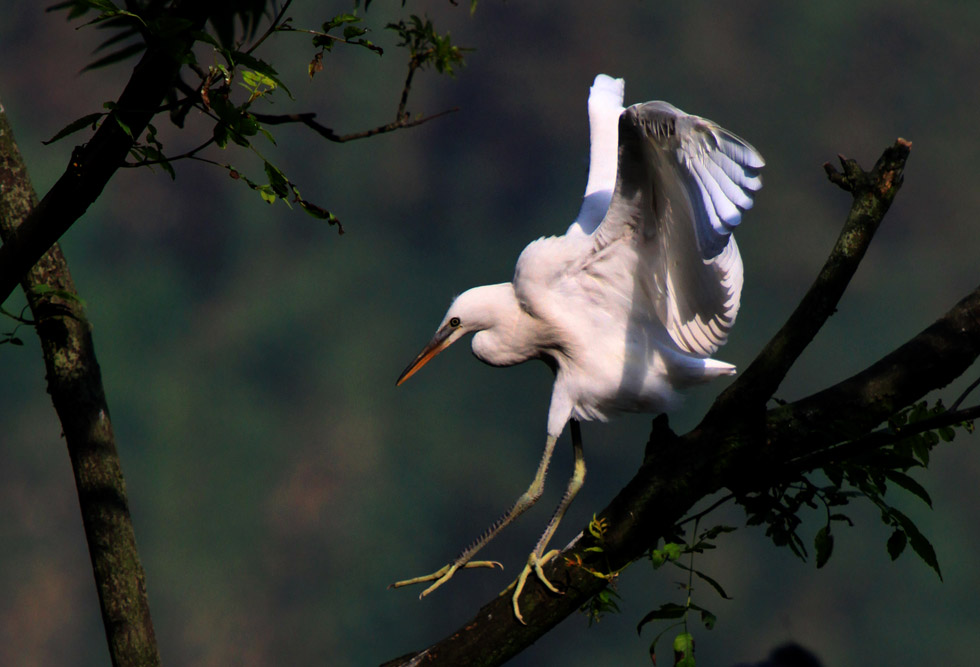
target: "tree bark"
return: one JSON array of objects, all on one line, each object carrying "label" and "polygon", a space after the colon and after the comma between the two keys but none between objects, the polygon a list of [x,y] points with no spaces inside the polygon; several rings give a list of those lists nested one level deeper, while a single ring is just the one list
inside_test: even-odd
[{"label": "tree bark", "polygon": [[[160,665],[160,660],[148,604],[144,570],[139,559],[124,480],[89,325],[60,248],[55,242],[21,279],[42,347],[49,393],[60,420],[71,461],[112,664],[117,667]],[[0,104],[0,237],[6,244],[39,204],[5,115]]]},{"label": "tree bark", "polygon": [[[679,438],[670,431],[665,415],[656,418],[644,461],[635,476],[600,514],[610,526],[601,544],[585,530],[567,551],[544,567],[547,578],[565,592],[554,596],[532,576],[520,600],[526,625],[519,624],[511,611],[509,595],[495,598],[449,636],[423,650],[389,661],[384,665],[498,665],[520,652],[606,587],[607,580],[595,576],[575,560],[604,573],[618,571],[644,555],[681,520],[699,500],[722,489],[744,492],[765,489],[788,474],[798,475],[825,463],[836,451],[847,452],[846,442],[865,437],[883,420],[961,375],[980,356],[980,288],[968,295],[926,330],[857,375],[799,401],[767,410],[766,405],[787,372],[834,309],[901,184],[910,144],[900,138],[868,173],[844,157],[842,174],[826,166],[830,179],[853,194],[853,205],[839,240],[810,291],[787,322],[744,373],[717,400],[697,428]],[[599,545],[602,553],[585,551]]]}]

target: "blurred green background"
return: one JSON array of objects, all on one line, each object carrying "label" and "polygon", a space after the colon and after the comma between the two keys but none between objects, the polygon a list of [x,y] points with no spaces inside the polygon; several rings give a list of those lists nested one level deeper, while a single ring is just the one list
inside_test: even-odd
[{"label": "blurred green background", "polygon": [[[747,273],[740,321],[720,358],[744,367],[797,303],[835,239],[850,199],[827,182],[820,165],[841,152],[868,167],[898,135],[914,141],[905,185],[840,307],[778,393],[794,399],[846,377],[921,330],[978,283],[980,4],[893,0],[819,3],[589,2],[481,3],[475,15],[444,2],[408,3],[474,51],[457,78],[418,75],[409,110],[431,113],[458,106],[459,112],[414,129],[342,146],[324,142],[302,128],[280,127],[277,147],[264,149],[311,199],[341,216],[346,235],[281,205],[271,206],[212,166],[181,162],[175,184],[162,171],[123,170],[62,243],[91,320],[122,458],[162,656],[169,665],[370,665],[426,645],[454,629],[515,576],[561,494],[572,458],[561,443],[544,500],[484,551],[507,571],[464,573],[420,603],[414,590],[385,590],[391,581],[434,570],[452,557],[527,487],[542,447],[551,376],[542,364],[500,370],[483,366],[458,345],[397,391],[393,381],[431,334],[453,295],[472,285],[509,279],[521,248],[534,237],[562,232],[577,212],[587,173],[587,89],[598,71],[625,77],[628,103],[660,98],[720,123],[751,141],[766,157],[765,188],[737,234]],[[980,644],[980,507],[978,439],[964,439],[940,448],[923,480],[934,496],[934,512],[896,491],[891,500],[915,518],[937,548],[945,583],[909,552],[892,564],[884,548],[888,532],[868,506],[851,512],[859,527],[838,531],[835,557],[820,571],[771,546],[759,528],[739,530],[699,563],[735,597],[725,602],[704,587],[697,600],[720,616],[714,631],[696,630],[699,664],[722,665],[761,659],[777,644],[793,639],[813,649],[828,665],[973,664]],[[103,665],[108,659],[68,459],[47,394],[38,344],[25,330],[26,347],[0,346],[0,665]],[[103,35],[42,11],[43,3],[16,3],[0,21],[0,97],[42,195],[64,168],[76,137],[45,147],[39,142],[119,94],[131,65],[79,74]],[[334,52],[312,83],[305,74],[312,50],[306,37],[282,35],[259,54],[276,65],[298,100],[269,112],[309,111],[341,133],[391,121],[407,63],[383,25],[402,12],[398,3],[375,0],[366,16],[372,39],[389,50],[382,59],[363,49]],[[516,665],[646,664],[651,627],[638,639],[634,625],[650,608],[681,599],[673,575],[639,562],[620,578],[621,610],[590,629],[575,615],[512,662]],[[651,417],[640,415],[584,428],[589,478],[555,540],[563,545],[628,480],[642,456]],[[724,381],[697,390],[670,422],[678,432],[694,425]],[[316,25],[351,5],[299,2],[295,24]],[[232,150],[215,156],[262,178],[254,162]],[[170,138],[173,151],[198,144],[199,136]],[[742,525],[742,515],[731,509],[717,520]],[[950,404],[965,381],[942,392]]]}]

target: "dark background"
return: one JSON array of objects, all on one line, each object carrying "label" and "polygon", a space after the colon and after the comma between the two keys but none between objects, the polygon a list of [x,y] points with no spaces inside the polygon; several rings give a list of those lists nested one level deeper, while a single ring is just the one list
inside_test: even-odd
[{"label": "dark background", "polygon": [[[162,656],[169,665],[367,665],[419,648],[451,631],[515,576],[561,494],[571,461],[563,439],[543,502],[484,551],[507,571],[464,573],[420,603],[415,590],[386,591],[390,581],[434,570],[452,557],[528,486],[542,447],[551,376],[542,364],[499,370],[478,364],[460,344],[396,391],[393,381],[431,334],[453,295],[475,284],[508,280],[522,246],[541,235],[562,233],[577,212],[587,173],[587,90],[597,72],[626,77],[627,103],[662,98],[744,136],[766,156],[765,187],[737,235],[747,272],[742,311],[730,342],[717,357],[744,367],[797,303],[835,240],[850,198],[827,182],[820,164],[843,152],[868,167],[898,135],[914,141],[904,187],[837,312],[778,392],[784,400],[800,397],[850,375],[918,332],[978,283],[980,194],[977,186],[980,4],[892,2],[622,3],[600,9],[587,2],[480,3],[475,15],[441,2],[409,4],[474,51],[455,80],[420,73],[408,108],[415,112],[461,111],[415,129],[339,147],[298,128],[278,128],[278,146],[257,144],[312,199],[343,218],[345,235],[279,203],[270,207],[219,168],[180,162],[176,184],[161,171],[124,170],[62,242],[91,319],[122,458]],[[716,666],[761,659],[781,641],[799,640],[831,665],[969,664],[978,649],[980,513],[978,440],[963,438],[938,450],[928,474],[915,473],[933,493],[934,511],[898,489],[888,497],[914,518],[936,546],[945,582],[909,552],[892,564],[884,548],[889,532],[870,505],[851,510],[857,528],[837,531],[837,552],[822,571],[772,547],[758,527],[728,535],[698,565],[725,586],[733,602],[700,587],[695,600],[720,616],[715,630],[695,629],[699,663]],[[0,664],[101,665],[108,660],[67,454],[45,388],[39,348],[28,330],[25,347],[0,346]],[[79,74],[103,35],[27,3],[8,10],[0,22],[0,95],[40,193],[54,182],[83,133],[45,148],[39,141],[119,95],[132,64]],[[281,35],[258,54],[275,64],[298,100],[281,99],[269,112],[310,111],[341,133],[391,121],[407,63],[384,26],[400,4],[375,0],[366,19],[387,55],[339,49],[312,83],[305,72],[313,51],[305,36]],[[572,617],[514,661],[516,665],[644,664],[653,626],[638,639],[634,626],[647,610],[683,598],[670,573],[640,562],[619,579],[622,611],[588,630],[584,616]],[[626,482],[641,459],[651,417],[640,415],[583,429],[590,477],[555,539],[562,545]],[[670,423],[680,432],[694,424],[724,381],[696,390]],[[350,6],[344,2],[316,9],[298,2],[295,24],[313,26]],[[212,152],[261,180],[261,169],[246,152]],[[201,134],[165,139],[174,153],[199,143]],[[966,383],[961,381],[941,394],[949,405]],[[805,529],[812,536],[824,518],[815,511]],[[743,525],[737,509],[715,521]]]}]

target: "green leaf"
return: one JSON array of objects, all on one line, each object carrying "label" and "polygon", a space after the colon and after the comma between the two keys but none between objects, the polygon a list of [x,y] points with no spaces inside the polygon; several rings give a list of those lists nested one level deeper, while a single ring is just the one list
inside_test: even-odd
[{"label": "green leaf", "polygon": [[104,113],[92,113],[79,118],[68,125],[55,134],[52,138],[46,141],[42,141],[42,144],[48,145],[85,128],[90,126],[94,131],[97,121],[105,115]]},{"label": "green leaf", "polygon": [[48,285],[38,285],[31,289],[33,293],[39,296],[45,295],[60,298],[66,301],[77,303],[83,309],[87,307],[86,301],[80,298],[76,293],[66,290],[55,288]]},{"label": "green leaf", "polygon": [[830,531],[830,525],[828,524],[819,530],[815,537],[814,544],[816,555],[816,568],[821,568],[827,563],[832,553],[834,544],[834,538]]},{"label": "green leaf", "polygon": [[339,218],[331,212],[303,198],[299,198],[298,202],[303,210],[313,217],[322,220],[326,220],[329,224],[338,226],[338,233],[343,235],[344,229]]},{"label": "green leaf", "polygon": [[943,579],[937,557],[933,547],[927,538],[923,535],[909,518],[897,509],[890,508],[889,512],[899,523],[901,528],[907,535],[909,544],[918,556],[936,572],[942,582]]},{"label": "green leaf", "polygon": [[682,545],[675,543],[666,543],[662,549],[654,549],[651,553],[651,558],[654,568],[658,568],[668,561],[675,561],[680,557],[682,549]]},{"label": "green leaf", "polygon": [[675,658],[675,664],[679,667],[694,667],[694,640],[692,635],[688,633],[681,633],[674,638],[673,647]]},{"label": "green leaf", "polygon": [[687,611],[687,607],[674,603],[663,603],[661,607],[646,614],[637,625],[637,632],[640,633],[643,626],[652,621],[658,620],[675,619],[682,618]]},{"label": "green leaf", "polygon": [[144,42],[138,42],[124,47],[105,56],[83,67],[81,71],[84,72],[103,67],[125,60],[145,50],[146,46]]},{"label": "green leaf", "polygon": [[915,457],[921,461],[923,467],[928,468],[929,466],[929,444],[922,438],[912,438],[912,450],[915,454]]},{"label": "green leaf", "polygon": [[699,612],[702,622],[708,630],[713,629],[713,628],[717,621],[717,616],[708,610],[693,603],[689,605],[691,610]]},{"label": "green leaf", "polygon": [[195,41],[199,41],[210,45],[216,49],[221,50],[222,48],[218,40],[213,36],[207,32],[194,30],[189,32],[190,36],[192,36]]},{"label": "green leaf", "polygon": [[131,139],[135,139],[132,132],[131,128],[124,122],[120,119],[118,114],[114,113],[111,116],[117,124]]},{"label": "green leaf", "polygon": [[889,555],[893,561],[897,559],[905,549],[907,542],[906,534],[900,529],[896,529],[889,538],[886,545]]},{"label": "green leaf", "polygon": [[343,35],[344,39],[350,40],[354,38],[359,37],[367,33],[367,29],[356,26],[350,25],[344,26]]},{"label": "green leaf", "polygon": [[347,23],[351,23],[360,22],[362,19],[353,13],[342,13],[335,16],[327,22],[322,24],[322,31],[326,33],[335,28]]},{"label": "green leaf", "polygon": [[701,539],[711,540],[716,539],[719,535],[734,532],[738,529],[735,527],[724,525],[719,525],[711,528],[702,533]]},{"label": "green leaf", "polygon": [[268,63],[247,53],[236,51],[231,53],[232,62],[229,64],[238,65],[244,65],[259,73],[263,74],[273,81],[286,92],[290,99],[294,99],[289,89],[280,79],[276,70]]},{"label": "green leaf", "polygon": [[278,198],[275,193],[270,186],[261,186],[256,189],[262,198],[266,203],[273,204]]},{"label": "green leaf", "polygon": [[885,470],[885,476],[899,486],[912,493],[921,499],[931,508],[932,504],[931,498],[926,489],[910,476],[901,472],[893,470]]},{"label": "green leaf", "polygon": [[289,182],[281,170],[271,163],[265,160],[264,169],[266,174],[270,181],[270,186],[277,196],[284,199],[288,197],[290,193],[289,186]]},{"label": "green leaf", "polygon": [[724,599],[731,599],[717,581],[700,571],[695,569],[693,573],[708,584]]}]

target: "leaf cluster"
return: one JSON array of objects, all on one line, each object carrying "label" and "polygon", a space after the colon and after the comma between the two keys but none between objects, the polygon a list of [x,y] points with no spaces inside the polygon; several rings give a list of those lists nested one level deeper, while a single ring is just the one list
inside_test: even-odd
[{"label": "leaf cluster", "polygon": [[[587,601],[580,609],[587,617],[589,626],[599,622],[606,613],[616,613],[620,611],[616,600],[620,597],[614,587],[619,571],[610,571],[607,565],[605,572],[585,564],[580,554],[576,554],[572,557],[566,558],[566,564],[571,567],[578,567],[598,578],[605,580],[609,585]],[[587,530],[594,539],[594,544],[586,549],[585,552],[600,555],[604,553],[604,544],[609,526],[607,519],[594,516],[588,526]]]},{"label": "leaf cluster", "polygon": [[890,485],[908,492],[932,508],[932,500],[926,489],[909,474],[912,469],[928,467],[931,450],[939,443],[953,441],[957,427],[972,432],[972,422],[941,424],[932,429],[917,427],[946,413],[945,405],[939,399],[931,408],[924,400],[902,410],[891,417],[880,435],[892,436],[886,444],[857,449],[860,442],[841,443],[829,450],[828,461],[819,470],[829,483],[819,485],[812,481],[813,472],[800,475],[796,480],[780,482],[762,491],[740,495],[736,500],[745,508],[748,525],[766,525],[766,534],[778,546],[785,546],[804,561],[808,558],[806,543],[800,532],[803,509],[823,509],[826,520],[813,539],[817,567],[823,567],[832,555],[834,544],[833,525],[843,523],[853,527],[853,521],[839,509],[858,498],[866,499],[880,511],[881,520],[891,531],[886,543],[887,552],[893,561],[909,546],[942,579],[941,570],[934,547],[909,517],[885,498]]},{"label": "leaf cluster", "polygon": [[[651,549],[648,555],[654,568],[658,569],[668,564],[682,570],[687,578],[676,582],[678,588],[686,594],[685,604],[668,602],[647,613],[637,625],[637,633],[641,633],[644,626],[654,621],[678,621],[667,626],[654,637],[648,649],[652,659],[656,664],[656,647],[659,640],[672,629],[682,628],[673,640],[674,665],[694,667],[694,639],[688,627],[688,616],[696,612],[705,628],[710,630],[716,625],[717,617],[713,612],[694,602],[695,578],[707,584],[723,599],[731,599],[719,582],[695,567],[695,556],[716,548],[715,542],[720,535],[732,532],[737,529],[721,524],[698,533],[698,521],[695,522],[690,543],[683,542],[676,535],[661,548]],[[687,555],[687,563],[682,560]]]},{"label": "leaf cluster", "polygon": [[[174,4],[152,0],[131,0],[121,6],[110,0],[67,0],[48,9],[66,11],[69,20],[88,18],[85,24],[112,34],[97,47],[96,53],[108,52],[86,66],[85,70],[108,66],[138,55],[154,44],[170,49],[181,68],[158,113],[168,112],[171,123],[182,130],[192,110],[211,120],[211,132],[196,148],[176,156],[167,152],[153,123],[136,137],[111,102],[105,104],[106,111],[88,114],[68,124],[45,143],[57,141],[89,128],[94,131],[108,119],[119,124],[132,141],[128,167],[159,165],[174,180],[176,176],[175,162],[186,158],[221,166],[270,204],[275,202],[294,203],[314,217],[338,225],[338,218],[330,211],[301,197],[293,180],[257,149],[256,138],[261,136],[273,146],[277,145],[271,127],[286,122],[302,122],[329,140],[338,141],[361,138],[418,124],[429,118],[410,119],[404,109],[414,71],[430,64],[440,73],[452,74],[463,62],[463,49],[453,44],[448,34],[440,35],[429,20],[413,16],[387,26],[402,38],[398,46],[409,51],[409,72],[394,123],[343,137],[313,121],[313,113],[272,116],[254,110],[258,102],[273,104],[293,97],[276,68],[256,54],[268,38],[281,33],[309,33],[316,51],[306,70],[310,78],[324,68],[324,56],[339,44],[368,50],[381,56],[385,51],[364,36],[370,32],[356,10],[340,13],[322,22],[320,30],[297,28],[286,13],[293,0],[287,0],[277,11],[268,0],[211,3],[206,30],[196,30],[190,21],[172,12]],[[226,149],[233,146],[249,151],[260,163],[269,182],[259,183],[224,161],[204,156],[207,148]],[[204,64],[198,57],[210,53],[211,64]]]},{"label": "leaf cluster", "polygon": [[403,19],[395,23],[390,23],[385,27],[396,32],[401,40],[397,46],[409,49],[411,66],[417,70],[429,66],[433,67],[440,73],[455,75],[455,69],[464,64],[464,52],[469,50],[453,44],[449,32],[442,35],[437,33],[431,21],[427,18],[423,19],[416,15],[412,15],[407,20]]}]

